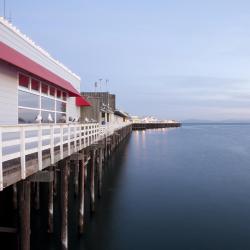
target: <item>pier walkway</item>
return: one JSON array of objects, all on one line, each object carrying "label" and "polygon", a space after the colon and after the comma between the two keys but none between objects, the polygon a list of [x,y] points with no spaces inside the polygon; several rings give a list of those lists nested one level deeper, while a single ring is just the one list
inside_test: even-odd
[{"label": "pier walkway", "polygon": [[131,125],[130,123],[100,125],[96,123],[76,124],[54,124],[24,125],[0,126],[0,192],[6,187],[26,178],[50,166],[52,166],[58,162],[92,145],[98,144],[98,143],[112,135],[118,130]]}]

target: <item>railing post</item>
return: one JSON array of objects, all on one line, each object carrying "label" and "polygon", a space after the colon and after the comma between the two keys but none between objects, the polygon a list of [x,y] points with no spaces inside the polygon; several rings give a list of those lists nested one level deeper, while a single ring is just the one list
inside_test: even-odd
[{"label": "railing post", "polygon": [[75,153],[77,150],[77,135],[76,131],[77,125],[74,125],[74,147]]},{"label": "railing post", "polygon": [[42,125],[39,125],[38,136],[38,169],[41,170],[42,170]]},{"label": "railing post", "polygon": [[60,125],[60,158],[62,161],[63,157],[63,137],[64,139],[63,125]]},{"label": "railing post", "polygon": [[85,139],[86,135],[85,137],[86,128],[85,130],[85,125],[83,125],[83,132],[82,130],[83,134],[83,148],[85,148],[86,144]]},{"label": "railing post", "polygon": [[68,125],[68,156],[70,156],[71,148],[70,150],[71,144],[70,142],[71,138],[70,140],[71,136],[70,137],[71,133],[71,129],[69,123]]},{"label": "railing post", "polygon": [[26,178],[26,167],[25,150],[25,132],[24,127],[21,127],[20,134],[20,149],[21,165],[21,178],[24,179]]},{"label": "railing post", "polygon": [[81,151],[82,148],[82,125],[80,125],[79,128],[80,129],[79,134],[79,145]]},{"label": "railing post", "polygon": [[4,190],[3,189],[3,171],[2,166],[3,168],[2,159],[2,130],[0,127],[0,191]]},{"label": "railing post", "polygon": [[51,164],[54,164],[54,129],[53,125],[51,125],[50,132],[50,140],[51,138],[50,143],[51,144],[50,147],[51,160]]},{"label": "railing post", "polygon": [[89,135],[89,126],[87,126],[87,146],[91,145],[90,144]]}]

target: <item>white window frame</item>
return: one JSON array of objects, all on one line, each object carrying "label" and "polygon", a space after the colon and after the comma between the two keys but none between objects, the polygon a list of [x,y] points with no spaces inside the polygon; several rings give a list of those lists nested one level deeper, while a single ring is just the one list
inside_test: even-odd
[{"label": "white window frame", "polygon": [[[25,73],[21,72],[17,72],[17,80],[18,90],[28,93],[30,93],[39,96],[39,108],[36,108],[21,106],[18,105],[18,110],[20,109],[19,108],[24,109],[30,110],[34,110],[38,111],[39,115],[41,115],[42,111],[54,113],[55,115],[54,120],[54,124],[60,124],[56,122],[57,120],[57,113],[61,114],[65,114],[66,118],[67,116],[68,102],[68,97],[69,97],[68,93],[64,90],[48,83],[49,82],[42,81]],[[52,110],[42,109],[42,97],[45,97],[50,99],[54,101],[54,110]],[[19,74],[29,77],[29,81],[28,88],[19,85]],[[56,110],[57,100],[66,104],[66,111],[64,112],[58,111]],[[31,84],[31,80],[33,79],[39,82],[39,91],[33,90],[32,91]],[[46,94],[42,93],[42,84],[46,84],[48,87],[48,93]],[[55,91],[54,96],[50,96],[50,87],[53,87]],[[57,91],[61,91],[61,98],[57,98]],[[67,94],[66,95],[66,100],[63,100],[63,93]],[[18,102],[19,104],[19,96],[18,98]]]}]

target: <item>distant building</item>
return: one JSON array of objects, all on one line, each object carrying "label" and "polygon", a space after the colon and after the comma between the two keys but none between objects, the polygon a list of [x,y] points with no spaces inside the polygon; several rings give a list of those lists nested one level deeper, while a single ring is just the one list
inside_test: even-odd
[{"label": "distant building", "polygon": [[114,118],[115,118],[117,122],[121,123],[122,122],[129,122],[131,119],[128,113],[124,112],[120,110],[115,110],[114,114],[115,114]]},{"label": "distant building", "polygon": [[131,116],[131,119],[132,123],[140,123],[141,122],[141,118],[138,116]]},{"label": "distant building", "polygon": [[87,100],[91,105],[90,107],[85,106],[81,108],[81,119],[79,119],[83,122],[88,122],[95,121],[102,124],[113,123],[119,123],[128,122],[130,119],[128,113],[121,111],[116,109],[116,96],[113,94],[108,93],[110,92],[82,92],[81,94],[83,98]]},{"label": "distant building", "polygon": [[81,110],[81,121],[83,122],[87,122],[93,120],[99,123],[103,123],[104,124],[112,121],[113,119],[115,108],[115,95],[107,92],[82,92],[81,94],[83,98],[87,100],[91,105],[90,107],[82,107]]}]

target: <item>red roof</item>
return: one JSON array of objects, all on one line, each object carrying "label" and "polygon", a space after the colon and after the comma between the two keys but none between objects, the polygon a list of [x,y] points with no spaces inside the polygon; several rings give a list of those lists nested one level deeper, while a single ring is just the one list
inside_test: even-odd
[{"label": "red roof", "polygon": [[77,97],[76,98],[76,105],[79,106],[90,106],[92,105],[81,96]]},{"label": "red roof", "polygon": [[39,64],[25,56],[19,52],[3,43],[4,42],[0,42],[0,59],[9,63],[17,67],[33,74],[43,79],[60,87],[64,89],[68,92],[70,96],[80,96],[80,93],[73,87],[71,83],[65,80]]}]

